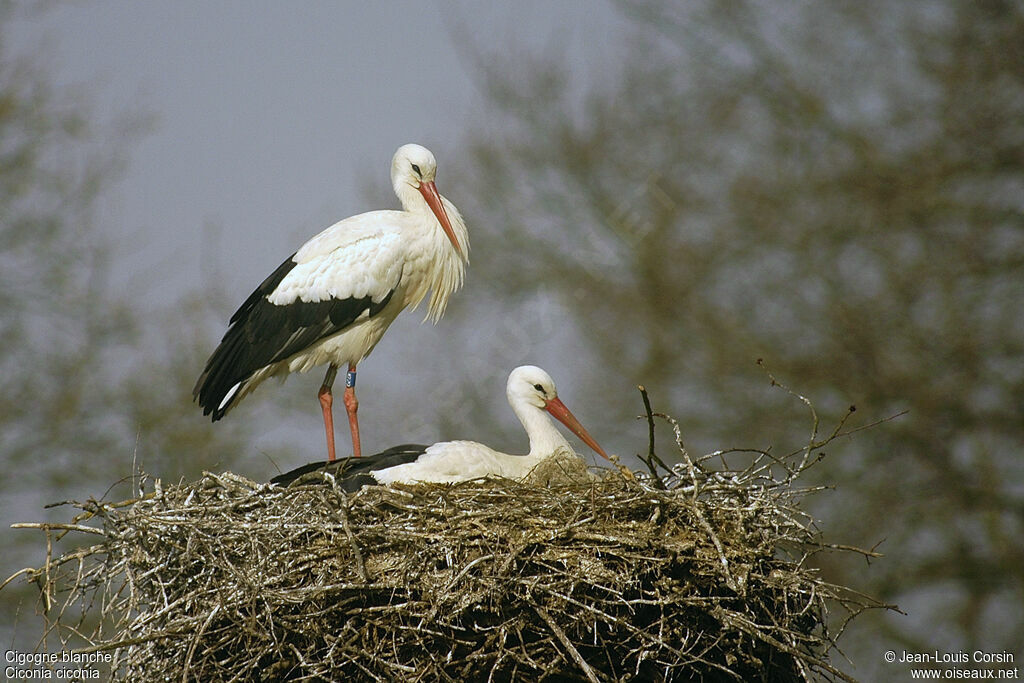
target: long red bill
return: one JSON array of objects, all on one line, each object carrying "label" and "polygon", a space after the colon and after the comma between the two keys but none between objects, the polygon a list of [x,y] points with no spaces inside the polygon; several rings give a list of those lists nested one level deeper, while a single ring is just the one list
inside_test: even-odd
[{"label": "long red bill", "polygon": [[561,422],[593,450],[606,459],[610,460],[609,456],[605,452],[590,435],[566,406],[556,397],[547,401],[545,408],[548,412]]},{"label": "long red bill", "polygon": [[433,181],[420,182],[419,191],[423,196],[431,210],[434,214],[459,255],[463,255],[462,248],[458,241],[437,189]]}]

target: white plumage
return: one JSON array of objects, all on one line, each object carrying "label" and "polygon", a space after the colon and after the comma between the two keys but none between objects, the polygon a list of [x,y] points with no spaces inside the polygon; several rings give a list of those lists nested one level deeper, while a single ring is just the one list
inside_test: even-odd
[{"label": "white plumage", "polygon": [[360,460],[348,459],[332,464],[314,463],[276,477],[272,482],[285,484],[308,472],[324,469],[340,477],[344,490],[354,491],[367,484],[413,483],[420,482],[449,483],[493,476],[518,479],[526,475],[542,461],[560,451],[574,453],[573,449],[549,417],[553,415],[597,453],[607,459],[607,455],[558,397],[554,382],[547,372],[537,366],[519,366],[510,373],[506,387],[508,402],[523,425],[529,439],[530,449],[526,455],[504,454],[483,444],[471,441],[440,442],[427,447],[405,445]]},{"label": "white plumage", "polygon": [[457,208],[438,193],[435,186],[436,162],[430,150],[410,143],[398,149],[392,160],[391,179],[403,211],[373,211],[340,221],[306,242],[254,291],[231,318],[230,326],[195,386],[194,394],[205,413],[218,420],[267,378],[307,371],[320,364],[330,365],[319,393],[327,435],[329,460],[335,459],[331,389],[338,367],[348,366],[345,399],[353,441],[353,455],[360,455],[354,386],[356,365],[371,352],[391,323],[405,308],[415,309],[430,293],[426,318],[435,322],[442,316],[451,295],[462,286],[469,247],[467,229]]}]

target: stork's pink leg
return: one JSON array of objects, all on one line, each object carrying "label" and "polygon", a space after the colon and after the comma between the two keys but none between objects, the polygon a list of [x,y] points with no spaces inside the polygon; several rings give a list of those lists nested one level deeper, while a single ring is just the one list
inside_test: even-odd
[{"label": "stork's pink leg", "polygon": [[323,383],[318,393],[318,397],[322,407],[326,434],[328,457],[328,461],[332,461],[336,460],[333,416],[332,408],[333,402],[333,398],[331,390],[337,371],[337,367],[332,364],[329,367]]},{"label": "stork's pink leg", "polygon": [[358,406],[358,401],[355,394],[356,364],[350,362],[346,382],[346,388],[343,399],[347,410],[349,420],[353,446],[353,457],[361,457],[361,448],[357,416]]}]

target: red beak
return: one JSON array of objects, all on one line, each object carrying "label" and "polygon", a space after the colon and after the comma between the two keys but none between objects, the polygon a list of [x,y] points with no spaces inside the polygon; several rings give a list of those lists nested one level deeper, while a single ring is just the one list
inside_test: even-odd
[{"label": "red beak", "polygon": [[430,208],[458,253],[463,256],[462,249],[457,239],[448,216],[445,210],[439,194],[433,181],[420,182],[419,190]]},{"label": "red beak", "polygon": [[589,434],[567,407],[556,397],[547,401],[545,408],[548,412],[561,422],[593,450],[606,459],[611,460],[606,453]]}]

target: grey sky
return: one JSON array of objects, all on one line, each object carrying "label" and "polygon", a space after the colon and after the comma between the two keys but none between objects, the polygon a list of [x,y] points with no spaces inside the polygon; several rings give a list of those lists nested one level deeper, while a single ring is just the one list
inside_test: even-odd
[{"label": "grey sky", "polygon": [[557,46],[583,70],[606,50],[615,12],[606,4],[589,2],[490,4],[414,2],[384,3],[183,2],[114,2],[70,4],[16,23],[9,37],[14,53],[42,54],[57,84],[81,87],[102,119],[133,111],[153,114],[156,128],[133,148],[126,177],[102,202],[102,227],[127,240],[117,271],[128,283],[157,276],[168,298],[188,288],[200,275],[201,251],[210,246],[211,227],[219,234],[213,255],[230,292],[242,297],[301,242],[335,220],[373,208],[360,195],[366,181],[388,187],[389,159],[398,145],[415,140],[432,148],[439,160],[439,188],[444,192],[444,170],[467,128],[481,117],[481,98],[469,67],[453,42],[453,35],[464,29],[487,50],[504,48],[524,54]]}]

